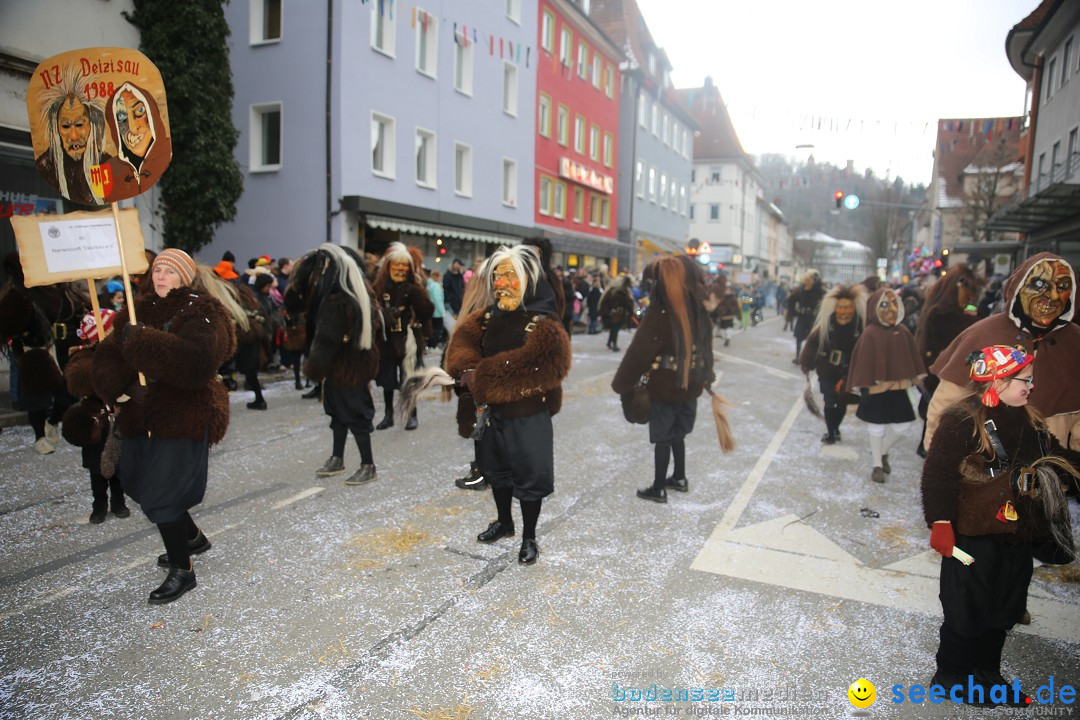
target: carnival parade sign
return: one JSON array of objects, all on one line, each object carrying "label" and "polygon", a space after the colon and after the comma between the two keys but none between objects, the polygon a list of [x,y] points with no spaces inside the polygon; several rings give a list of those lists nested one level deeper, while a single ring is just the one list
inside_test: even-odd
[{"label": "carnival parade sign", "polygon": [[26,97],[36,164],[41,175],[67,199],[87,206],[102,205],[137,196],[155,184],[170,163],[172,152],[165,92],[160,72],[142,53],[130,48],[90,48],[62,53],[42,62],[31,77]]}]

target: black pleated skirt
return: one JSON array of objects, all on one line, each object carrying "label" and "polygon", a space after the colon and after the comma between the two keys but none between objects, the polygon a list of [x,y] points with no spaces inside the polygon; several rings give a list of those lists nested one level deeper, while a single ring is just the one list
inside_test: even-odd
[{"label": "black pleated skirt", "polygon": [[186,511],[202,502],[206,490],[208,473],[208,441],[183,438],[163,438],[139,436],[123,440],[116,473],[126,494],[136,502],[150,521],[157,524],[175,521]]}]

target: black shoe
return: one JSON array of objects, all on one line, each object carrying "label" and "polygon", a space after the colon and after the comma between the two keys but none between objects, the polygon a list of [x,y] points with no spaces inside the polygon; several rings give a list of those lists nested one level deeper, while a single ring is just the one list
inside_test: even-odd
[{"label": "black shoe", "polygon": [[407,431],[414,430],[418,428],[418,419],[414,416],[410,416],[406,424],[404,429]]},{"label": "black shoe", "polygon": [[821,437],[821,442],[824,444],[831,445],[837,443],[837,438],[835,434],[831,432],[828,432]]},{"label": "black shoe", "polygon": [[185,569],[174,566],[170,568],[169,573],[163,583],[154,591],[150,594],[148,602],[152,604],[165,604],[175,601],[188,591],[196,587],[196,578],[193,569]]},{"label": "black shoe", "polygon": [[315,472],[316,477],[330,477],[344,472],[344,467],[343,458],[335,456],[331,456],[320,469]]},{"label": "black shoe", "polygon": [[491,543],[496,541],[501,538],[515,535],[515,529],[513,523],[504,523],[497,520],[489,524],[488,528],[477,535],[477,541],[484,543]]},{"label": "black shoe", "polygon": [[301,383],[302,382],[298,380],[296,381],[295,382],[295,389],[299,391],[305,389],[305,386]]},{"label": "black shoe", "polygon": [[487,488],[488,486],[484,476],[475,464],[471,464],[469,474],[462,478],[455,479],[454,484],[460,489],[482,490]]},{"label": "black shoe", "polygon": [[882,456],[882,468],[886,474],[891,474],[891,467],[889,463],[888,455],[886,454]]},{"label": "black shoe", "polygon": [[393,427],[394,423],[393,418],[391,413],[387,413],[384,417],[382,421],[376,426],[376,430],[380,430],[389,428]]},{"label": "black shoe", "polygon": [[130,516],[131,512],[124,502],[114,503],[111,507],[111,513],[118,518],[126,518]]},{"label": "black shoe", "polygon": [[239,388],[234,378],[227,377],[222,380],[223,384],[228,391],[235,391]]},{"label": "black shoe", "polygon": [[527,565],[536,563],[539,553],[539,549],[536,540],[532,538],[525,538],[522,542],[518,557],[518,563]]},{"label": "black shoe", "polygon": [[612,351],[616,352],[620,351],[620,348],[616,345],[615,345],[611,347]]},{"label": "black shoe", "polygon": [[[211,549],[212,545],[210,541],[200,529],[198,535],[194,538],[188,540],[188,550],[190,555],[199,555]],[[157,566],[165,568],[171,567],[166,552],[158,556],[157,561]]]},{"label": "black shoe", "polygon": [[676,491],[686,493],[689,488],[687,478],[680,478],[668,477],[665,481],[665,487],[670,488]]},{"label": "black shoe", "polygon": [[930,682],[930,686],[939,685],[944,688],[946,695],[949,693],[950,689],[956,685],[960,685],[964,689],[962,694],[966,693],[967,683],[967,676],[956,675],[938,668]]},{"label": "black shoe", "polygon": [[321,384],[315,384],[311,390],[301,396],[304,399],[319,399],[321,396]]},{"label": "black shoe", "polygon": [[362,485],[377,480],[376,468],[374,464],[363,464],[358,471],[345,480],[345,485]]},{"label": "black shoe", "polygon": [[839,428],[837,428],[835,432],[835,437],[837,442],[843,441],[842,440],[842,436],[841,432]]},{"label": "black shoe", "polygon": [[95,504],[89,517],[89,524],[100,524],[104,522],[107,516],[107,510],[103,507],[96,506]]},{"label": "black shoe", "polygon": [[267,410],[268,406],[265,400],[257,400],[252,402],[247,403],[247,408],[251,410]]},{"label": "black shoe", "polygon": [[1012,683],[1005,680],[999,670],[980,670],[974,672],[974,682],[982,685],[985,692],[986,707],[995,707],[999,705],[989,700],[989,694],[994,685],[1002,685],[1006,687],[1006,699],[1003,705],[1011,707],[1027,708],[1032,702],[1031,698],[1020,690],[1015,697]]},{"label": "black shoe", "polygon": [[667,503],[667,496],[665,488],[656,488],[651,486],[647,488],[637,490],[636,494],[639,498],[653,501],[659,503]]}]

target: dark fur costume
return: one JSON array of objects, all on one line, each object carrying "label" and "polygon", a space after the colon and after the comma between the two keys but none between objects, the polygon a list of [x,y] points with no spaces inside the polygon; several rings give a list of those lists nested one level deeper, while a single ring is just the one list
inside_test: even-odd
[{"label": "dark fur costume", "polygon": [[[339,293],[324,300],[320,305],[314,333],[304,366],[304,374],[319,383],[328,376],[335,386],[342,388],[357,388],[366,386],[377,374],[379,366],[379,352],[375,347],[364,349],[359,348],[354,340],[354,316],[359,311],[348,299]],[[372,334],[377,337],[381,332],[381,327],[377,321]],[[374,319],[381,316],[376,313]]]},{"label": "dark fur costume", "polygon": [[236,350],[236,339],[232,320],[218,301],[189,287],[180,287],[161,299],[155,294],[141,296],[137,301],[136,315],[141,328],[129,332],[129,339],[123,340],[128,319],[126,310],[119,313],[115,321],[115,331],[98,346],[93,369],[93,385],[97,396],[111,404],[138,384],[138,371],[145,373],[148,384],[145,403],[127,401],[118,416],[119,431],[124,438],[145,436],[149,432],[153,437],[201,440],[207,436],[212,446],[224,437],[229,421],[228,393],[217,377],[217,370]]},{"label": "dark fur costume", "polygon": [[532,331],[526,333],[525,328],[535,316],[520,308],[514,312],[492,317],[490,309],[481,309],[460,320],[446,352],[445,366],[447,373],[458,380],[465,369],[475,369],[472,391],[476,402],[491,405],[505,417],[519,417],[546,410],[553,416],[561,409],[562,395],[561,382],[570,368],[571,352],[568,338],[560,322],[552,316],[541,316]]},{"label": "dark fur costume", "polygon": [[92,380],[95,346],[84,346],[70,356],[65,375],[68,392],[81,400],[67,409],[63,417],[61,432],[65,440],[78,447],[85,448],[101,444],[107,437],[110,427],[108,410],[104,402],[94,394]]},{"label": "dark fur costume", "polygon": [[931,366],[943,350],[960,334],[979,319],[975,313],[967,313],[959,303],[959,288],[961,283],[967,284],[973,294],[977,294],[983,282],[964,264],[960,264],[951,270],[931,288],[925,303],[920,311],[917,331],[915,335],[916,345],[923,360],[927,367]]}]

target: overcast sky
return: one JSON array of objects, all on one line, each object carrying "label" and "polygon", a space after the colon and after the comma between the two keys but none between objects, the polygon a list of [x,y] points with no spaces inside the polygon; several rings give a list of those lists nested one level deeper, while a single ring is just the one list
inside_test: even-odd
[{"label": "overcast sky", "polygon": [[[710,74],[725,100],[745,150],[753,154],[772,152],[803,160],[812,151],[817,159],[843,165],[849,158],[860,171],[871,166],[877,175],[901,176],[908,183],[929,183],[937,118],[1014,117],[1023,113],[1025,84],[1008,63],[1004,49],[1007,32],[1039,5],[1037,0],[739,0],[637,0],[655,40],[669,55],[675,87],[696,87]],[[799,144],[814,144],[814,150],[796,149]]]}]

